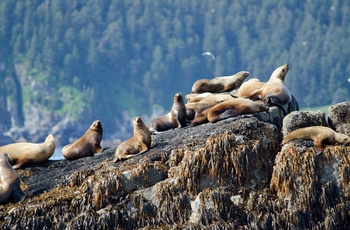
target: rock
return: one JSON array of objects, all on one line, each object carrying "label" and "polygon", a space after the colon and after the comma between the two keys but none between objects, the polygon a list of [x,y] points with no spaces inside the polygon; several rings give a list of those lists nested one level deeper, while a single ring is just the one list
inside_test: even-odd
[{"label": "rock", "polygon": [[[117,146],[104,149],[102,153],[72,161],[50,161],[46,163],[17,171],[21,179],[23,189],[28,198],[18,203],[0,206],[0,228],[38,228],[83,229],[88,228],[111,229],[155,229],[160,228],[193,229],[345,229],[350,223],[350,191],[349,187],[350,161],[348,157],[349,146],[327,146],[321,155],[315,156],[312,141],[296,142],[280,147],[283,114],[278,107],[271,109],[269,114],[265,113],[246,115],[189,128],[181,128],[167,131],[153,136],[153,145],[149,151],[124,161],[113,163],[114,152]],[[290,121],[286,127],[291,130],[301,125],[314,124],[322,124],[325,120],[322,113],[304,113],[298,112],[286,119]]]},{"label": "rock", "polygon": [[304,112],[298,111],[294,111],[286,115],[283,119],[283,127],[282,131],[283,135],[284,136],[293,131],[300,128],[312,126],[328,126],[325,116],[325,113],[324,113],[320,111],[308,111]]},{"label": "rock", "polygon": [[[350,151],[350,147],[336,146],[328,146],[321,155],[317,156],[312,147],[302,146],[288,145],[283,147],[281,152],[276,156],[274,169],[270,185],[270,189],[290,212],[289,216],[290,224],[293,228],[304,229],[345,229],[349,224],[349,200],[350,196],[349,181],[349,173],[350,168],[348,152]],[[295,227],[290,223],[296,223]]]},{"label": "rock", "polygon": [[346,102],[340,103],[333,105],[328,109],[329,111],[328,121],[331,127],[338,132],[345,134],[350,135],[350,100]]}]

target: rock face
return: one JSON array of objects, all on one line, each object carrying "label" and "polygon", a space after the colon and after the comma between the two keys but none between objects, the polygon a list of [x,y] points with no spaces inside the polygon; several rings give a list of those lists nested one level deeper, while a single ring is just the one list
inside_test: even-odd
[{"label": "rock face", "polygon": [[[18,203],[0,206],[0,229],[20,228],[81,229],[136,229],[140,228],[187,229],[321,229],[345,229],[350,223],[350,176],[349,146],[327,146],[321,155],[316,157],[312,141],[292,141],[281,148],[282,130],[285,134],[301,126],[320,125],[327,125],[324,114],[317,112],[292,112],[282,121],[283,114],[281,109],[272,108],[269,113],[262,113],[231,118],[213,124],[209,123],[195,127],[170,130],[154,136],[153,145],[149,151],[124,161],[113,163],[114,152],[117,146],[105,149],[101,154],[72,161],[50,161],[38,166],[17,171],[22,181],[22,189],[28,198]],[[348,119],[339,119],[342,123],[349,123]]]}]

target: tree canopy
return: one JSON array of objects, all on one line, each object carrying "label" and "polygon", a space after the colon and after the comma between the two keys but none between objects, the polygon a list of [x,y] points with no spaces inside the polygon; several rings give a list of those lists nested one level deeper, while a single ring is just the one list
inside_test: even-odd
[{"label": "tree canopy", "polygon": [[[19,107],[35,106],[52,111],[59,115],[69,114],[76,119],[83,113],[85,118],[99,115],[106,119],[113,119],[125,110],[134,115],[143,113],[151,114],[153,106],[159,105],[170,109],[174,94],[178,92],[185,94],[190,93],[193,82],[201,78],[211,78],[224,75],[231,75],[241,70],[250,71],[250,76],[266,81],[277,67],[287,63],[291,66],[285,83],[302,107],[317,106],[348,100],[350,96],[350,85],[348,81],[350,70],[350,2],[342,0],[324,1],[319,0],[293,1],[242,1],[178,0],[166,1],[117,0],[87,1],[67,0],[2,0],[0,4],[0,35],[1,63],[12,63],[18,75],[21,94],[12,98],[22,99],[18,103]],[[13,76],[14,69],[8,68],[7,75],[1,73],[0,77]],[[11,98],[12,91],[1,92],[2,98]],[[201,55],[205,52],[213,53],[215,59],[207,55]],[[4,83],[0,83],[0,89],[4,89]]]}]

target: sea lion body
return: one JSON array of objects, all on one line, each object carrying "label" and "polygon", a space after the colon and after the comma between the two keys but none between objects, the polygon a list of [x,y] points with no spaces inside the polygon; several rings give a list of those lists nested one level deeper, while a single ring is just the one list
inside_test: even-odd
[{"label": "sea lion body", "polygon": [[208,97],[213,95],[212,93],[206,92],[204,93],[198,93],[200,94],[194,93],[188,94],[184,97],[187,99],[188,103],[191,103],[198,102]]},{"label": "sea lion body", "polygon": [[253,78],[249,80],[245,82],[244,81],[238,90],[235,96],[239,97],[243,97],[253,99],[255,98],[252,98],[252,95],[255,95],[257,91],[261,89],[262,87],[266,82],[262,82],[258,79],[257,78]]},{"label": "sea lion body", "polygon": [[190,121],[196,118],[196,116],[200,115],[202,111],[203,111],[221,102],[232,99],[233,98],[230,94],[226,93],[220,93],[218,94],[214,94],[202,99],[198,102],[193,102],[185,104],[186,108],[187,118],[187,120],[191,120]]},{"label": "sea lion body", "polygon": [[62,153],[65,158],[69,160],[73,160],[84,157],[91,156],[102,151],[100,144],[101,143],[103,130],[101,122],[99,120],[95,120],[91,125],[88,130],[84,133],[85,134],[73,143],[67,145],[62,149]]},{"label": "sea lion body", "polygon": [[29,143],[25,142],[19,143],[14,143],[10,144],[0,147],[0,153],[8,153],[9,162],[13,167],[15,169],[21,168],[28,165],[40,164],[48,160],[53,154],[55,150],[56,146],[55,140],[53,136],[49,134],[43,143]]},{"label": "sea lion body", "polygon": [[317,155],[321,153],[322,153],[325,144],[329,144],[333,145],[337,143],[340,144],[349,144],[350,142],[350,137],[344,134],[338,133],[333,130],[330,128],[322,126],[312,126],[308,127],[297,129],[291,132],[285,136],[282,142],[282,146],[289,142],[298,139],[309,140],[313,140],[317,153]]},{"label": "sea lion body", "polygon": [[129,158],[137,154],[139,154],[148,151],[151,145],[152,140],[150,131],[149,130],[140,117],[136,117],[133,122],[134,128],[134,132],[133,137],[132,137],[125,141],[120,144],[116,149],[114,162],[117,162],[118,160],[125,159]]},{"label": "sea lion body", "polygon": [[186,115],[187,117],[185,104],[181,93],[177,93],[174,97],[173,104],[171,110],[166,114],[156,118],[151,119],[149,123],[149,129],[151,133],[153,133],[165,131],[170,129],[183,127],[187,126]]},{"label": "sea lion body", "polygon": [[226,92],[230,91],[239,87],[245,79],[249,76],[249,72],[243,71],[241,71],[231,76],[227,76],[217,77],[213,79],[202,79],[198,80],[193,84],[192,89],[192,93],[201,93],[208,92],[213,93]]},{"label": "sea lion body", "polygon": [[11,202],[17,202],[22,200],[26,197],[20,187],[20,181],[15,171],[12,167],[8,161],[8,154],[6,153],[1,153],[0,156],[0,204],[5,204]]},{"label": "sea lion body", "polygon": [[193,127],[197,126],[201,124],[207,123],[209,122],[207,117],[208,113],[213,106],[212,106],[210,107],[209,107],[204,110],[197,113],[196,114],[194,118],[191,122],[189,126],[189,127]]},{"label": "sea lion body", "polygon": [[213,123],[226,118],[240,115],[245,114],[249,114],[266,111],[270,111],[269,110],[268,106],[262,103],[243,98],[233,98],[233,99],[226,101],[220,103],[212,107],[208,112],[207,117],[209,121]]}]

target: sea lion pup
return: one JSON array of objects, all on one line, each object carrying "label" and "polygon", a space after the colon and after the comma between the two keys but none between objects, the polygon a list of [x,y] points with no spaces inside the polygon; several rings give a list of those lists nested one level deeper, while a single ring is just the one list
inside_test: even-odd
[{"label": "sea lion pup", "polygon": [[284,136],[284,138],[281,145],[284,145],[289,142],[296,139],[311,140],[313,140],[316,150],[316,155],[318,155],[322,153],[326,144],[334,145],[336,143],[345,145],[350,143],[350,137],[344,134],[338,133],[333,130],[330,128],[322,126],[312,126],[308,127],[297,129]]},{"label": "sea lion pup", "polygon": [[100,144],[101,143],[103,130],[101,122],[99,120],[95,120],[91,125],[84,135],[74,142],[63,147],[62,152],[63,156],[68,160],[73,160],[84,157],[91,156],[102,151]]},{"label": "sea lion pup", "polygon": [[226,92],[230,91],[239,87],[245,79],[249,76],[249,72],[243,71],[241,71],[233,75],[229,76],[227,76],[217,77],[213,79],[202,79],[198,80],[193,84],[192,89],[192,93],[200,93],[209,92],[213,93]]},{"label": "sea lion pup", "polygon": [[185,104],[181,93],[177,93],[174,97],[173,104],[171,110],[166,114],[156,118],[151,119],[148,126],[151,133],[155,133],[164,131],[175,128],[183,127],[187,126],[186,115],[187,117]]},{"label": "sea lion pup", "polygon": [[253,99],[255,99],[251,97],[253,96],[251,95],[255,95],[257,91],[261,89],[261,88],[265,83],[266,82],[261,82],[260,80],[256,78],[252,78],[247,81],[242,83],[242,84],[237,91],[238,92],[234,95],[237,97],[243,97]]},{"label": "sea lion pup", "polygon": [[53,155],[56,145],[54,137],[50,133],[43,143],[26,143],[28,142],[14,143],[10,144],[0,147],[0,153],[8,153],[9,162],[13,167],[15,169],[24,168],[22,167],[30,165],[39,164],[45,162]]},{"label": "sea lion pup", "polygon": [[116,149],[114,162],[117,162],[118,160],[125,159],[129,158],[137,154],[140,154],[145,152],[149,150],[152,141],[151,134],[149,130],[140,117],[137,117],[133,119],[134,133],[132,137],[125,141],[120,144]]},{"label": "sea lion pup", "polygon": [[220,103],[212,107],[209,111],[207,115],[208,120],[213,123],[226,118],[240,115],[245,114],[249,114],[261,112],[265,111],[269,111],[269,107],[265,104],[257,101],[253,101],[249,99],[243,98],[233,98],[233,99],[226,101]]},{"label": "sea lion pup", "polygon": [[1,154],[0,155],[0,204],[5,204],[9,202],[13,202],[14,203],[20,201],[22,201],[25,197],[24,193],[23,192],[20,187],[20,181],[15,171],[12,167],[8,161],[8,155],[7,153],[3,153]]},{"label": "sea lion pup", "polygon": [[214,94],[207,92],[203,93],[199,93],[201,94],[194,93],[188,94],[184,97],[187,99],[188,103],[191,103],[198,102],[206,98],[207,97],[211,96]]}]

